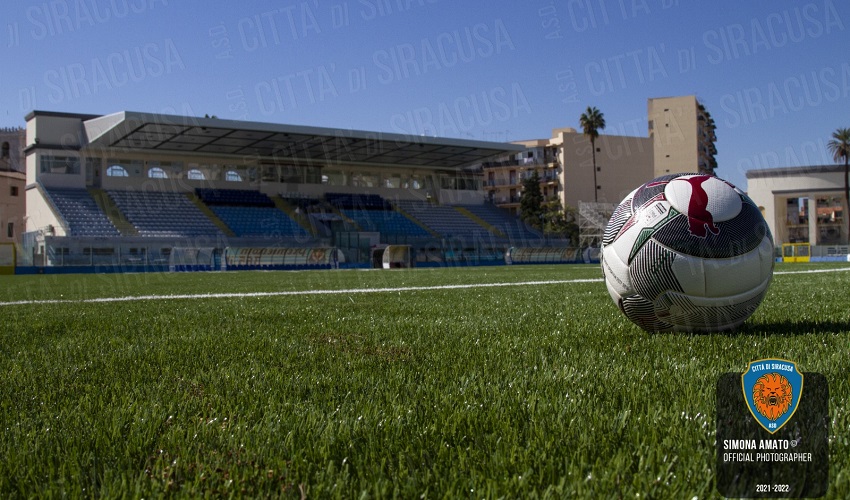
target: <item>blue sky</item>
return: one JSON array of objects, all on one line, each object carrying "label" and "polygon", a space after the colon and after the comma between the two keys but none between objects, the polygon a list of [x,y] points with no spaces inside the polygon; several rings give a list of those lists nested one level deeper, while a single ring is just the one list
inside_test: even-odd
[{"label": "blue sky", "polygon": [[578,118],[587,106],[596,106],[606,115],[607,133],[647,136],[647,98],[696,94],[717,121],[718,175],[744,187],[746,169],[833,162],[824,147],[833,129],[850,126],[850,4],[837,0],[787,1],[589,0],[552,1],[420,0],[197,1],[179,0],[49,0],[14,2],[5,9],[0,42],[5,68],[0,77],[0,126],[24,126],[24,115],[32,109],[103,114],[124,110],[195,115],[244,120],[504,141],[549,137],[552,128],[578,125]]}]

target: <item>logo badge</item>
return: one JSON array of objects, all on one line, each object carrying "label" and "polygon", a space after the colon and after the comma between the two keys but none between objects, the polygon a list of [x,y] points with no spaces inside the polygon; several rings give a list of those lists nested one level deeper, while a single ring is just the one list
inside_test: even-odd
[{"label": "logo badge", "polygon": [[784,426],[797,410],[803,389],[803,375],[798,369],[794,362],[781,359],[764,359],[751,362],[741,377],[744,398],[752,415],[763,428],[772,434],[776,432]]}]

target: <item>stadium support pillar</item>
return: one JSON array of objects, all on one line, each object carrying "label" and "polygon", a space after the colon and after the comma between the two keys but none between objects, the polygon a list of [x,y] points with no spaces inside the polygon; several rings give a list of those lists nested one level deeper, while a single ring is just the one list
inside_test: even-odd
[{"label": "stadium support pillar", "polygon": [[808,241],[810,245],[817,245],[818,243],[817,209],[817,200],[815,196],[810,195],[807,200],[808,226]]}]

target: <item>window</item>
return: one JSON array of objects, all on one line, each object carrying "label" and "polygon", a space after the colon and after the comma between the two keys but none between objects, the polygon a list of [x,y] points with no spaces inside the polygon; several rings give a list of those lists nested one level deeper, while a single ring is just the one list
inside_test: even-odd
[{"label": "window", "polygon": [[239,182],[243,181],[241,175],[237,172],[233,170],[228,170],[225,175],[225,179],[226,181],[235,182]]},{"label": "window", "polygon": [[10,196],[17,197],[19,194],[19,190],[18,186],[10,186]]},{"label": "window", "polygon": [[303,178],[303,170],[297,166],[293,165],[280,165],[281,177],[281,182],[290,183],[302,183],[304,179]]},{"label": "window", "polygon": [[304,182],[311,184],[317,184],[321,183],[322,172],[320,167],[312,166],[304,166]]},{"label": "window", "polygon": [[167,173],[160,167],[153,167],[148,170],[148,177],[150,178],[163,179],[167,179],[168,177]]},{"label": "window", "polygon": [[322,178],[322,183],[333,186],[345,186],[347,182],[345,172],[341,170],[326,170]]},{"label": "window", "polygon": [[83,249],[83,255],[106,256],[115,255],[115,248],[109,247],[105,248],[103,247],[97,248],[87,247]]},{"label": "window", "polygon": [[40,158],[40,173],[67,174],[80,174],[80,159],[75,157],[43,155]]},{"label": "window", "polygon": [[378,187],[378,176],[374,174],[367,172],[362,173],[354,173],[352,180],[352,185],[356,187]]},{"label": "window", "polygon": [[[108,158],[105,164],[109,166],[108,168],[117,167],[121,167],[127,175],[122,174],[120,170],[115,169],[115,176],[128,177],[141,177],[144,165],[143,160],[132,159]],[[108,172],[106,176],[110,176]]]},{"label": "window", "polygon": [[[151,160],[146,162],[148,169],[148,178],[170,178],[169,172],[172,175],[177,175],[183,171],[183,162],[179,161],[167,161]],[[155,177],[151,175],[151,171],[155,171]],[[197,164],[190,164],[190,169],[193,165],[197,166]],[[162,174],[158,174],[161,170]]]},{"label": "window", "polygon": [[127,170],[123,166],[117,165],[113,165],[108,168],[106,174],[109,177],[129,177]]},{"label": "window", "polygon": [[2,147],[2,152],[0,155],[0,157],[5,158],[9,158],[10,156],[10,146],[9,142],[3,142]]},{"label": "window", "polygon": [[10,222],[7,225],[7,235],[9,238],[13,238],[14,236],[14,223]]},{"label": "window", "polygon": [[187,173],[187,179],[192,180],[205,180],[206,178],[204,174],[201,170],[197,169],[190,169]]}]

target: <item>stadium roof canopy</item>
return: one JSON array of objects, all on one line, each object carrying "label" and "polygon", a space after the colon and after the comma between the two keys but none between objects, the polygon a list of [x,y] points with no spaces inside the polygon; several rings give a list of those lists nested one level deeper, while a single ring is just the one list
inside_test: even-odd
[{"label": "stadium roof canopy", "polygon": [[483,141],[316,127],[144,113],[126,111],[103,116],[82,115],[87,142],[81,149],[112,149],[148,152],[169,152],[236,157],[261,160],[265,159],[312,162],[327,164],[415,166],[446,169],[461,169],[495,156],[524,150],[521,145]]}]

